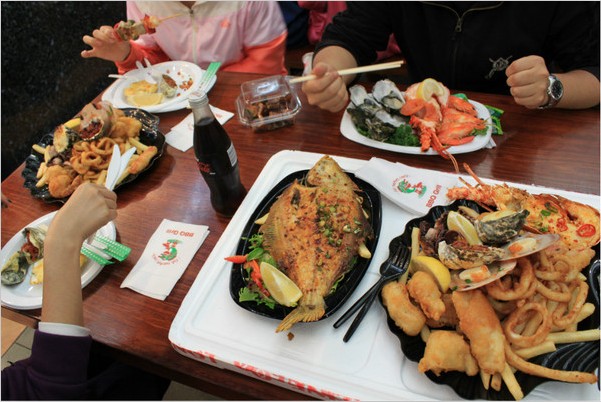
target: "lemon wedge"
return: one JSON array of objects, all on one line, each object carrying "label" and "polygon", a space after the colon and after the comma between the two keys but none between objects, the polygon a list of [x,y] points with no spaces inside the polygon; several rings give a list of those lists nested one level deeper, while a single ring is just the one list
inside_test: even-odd
[{"label": "lemon wedge", "polygon": [[416,93],[416,97],[423,99],[427,101],[431,99],[433,95],[442,96],[444,95],[444,89],[443,85],[439,82],[431,78],[427,78],[419,84]]},{"label": "lemon wedge", "polygon": [[465,217],[459,213],[455,211],[450,211],[447,218],[447,225],[449,230],[453,230],[461,234],[466,240],[470,245],[481,245],[482,243],[478,236],[475,228],[473,224]]},{"label": "lemon wedge", "polygon": [[135,94],[128,97],[128,101],[132,104],[139,107],[149,106],[156,105],[161,103],[163,99],[163,93],[145,93],[143,94]]},{"label": "lemon wedge", "polygon": [[266,288],[276,302],[282,305],[290,307],[294,307],[296,303],[302,296],[302,292],[294,282],[282,272],[272,265],[266,262],[261,262],[260,267],[261,275]]},{"label": "lemon wedge", "polygon": [[411,264],[413,271],[422,271],[431,274],[435,279],[442,293],[445,293],[449,288],[451,281],[451,277],[449,269],[437,259],[433,257],[420,255],[412,259]]}]

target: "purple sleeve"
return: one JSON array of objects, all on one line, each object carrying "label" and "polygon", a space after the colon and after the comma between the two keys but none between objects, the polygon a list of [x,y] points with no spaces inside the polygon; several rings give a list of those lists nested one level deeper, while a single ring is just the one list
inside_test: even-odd
[{"label": "purple sleeve", "polygon": [[87,374],[87,369],[92,341],[90,336],[83,337],[58,335],[41,332],[36,330],[34,336],[31,357],[17,362],[1,371],[1,392],[2,400],[19,399],[34,399],[41,400],[60,399],[64,400],[75,399],[85,399]]}]

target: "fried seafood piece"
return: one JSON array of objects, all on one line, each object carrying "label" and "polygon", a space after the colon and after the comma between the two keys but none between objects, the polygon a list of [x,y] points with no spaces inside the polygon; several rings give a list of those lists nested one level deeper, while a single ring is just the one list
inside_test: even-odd
[{"label": "fried seafood piece", "polygon": [[407,335],[412,336],[418,335],[426,322],[426,317],[419,307],[415,306],[411,301],[405,284],[398,281],[391,281],[384,286],[381,293],[384,306],[386,307],[390,316],[398,327],[402,329]]},{"label": "fried seafood piece", "polygon": [[149,146],[129,165],[128,170],[129,174],[138,174],[147,167],[152,159],[158,152],[157,146]]},{"label": "fried seafood piece", "polygon": [[415,272],[407,284],[407,289],[412,298],[419,304],[426,317],[436,320],[439,320],[446,308],[444,303],[441,299],[442,295],[434,278],[428,273],[421,271]]},{"label": "fried seafood piece", "polygon": [[439,377],[441,372],[456,371],[463,372],[470,376],[474,376],[480,371],[476,359],[470,354],[470,347],[461,335],[454,331],[450,331],[436,330],[431,333],[427,341],[424,355],[418,364],[418,370],[423,373],[429,370]]},{"label": "fried seafood piece", "polygon": [[471,353],[476,359],[481,370],[488,374],[493,374],[502,372],[505,365],[505,356],[504,345],[506,341],[501,324],[494,310],[485,295],[478,289],[462,292],[453,292],[452,298],[459,320],[459,328],[469,340]]},{"label": "fried seafood piece", "polygon": [[373,236],[373,231],[363,212],[362,205],[355,191],[356,187],[332,158],[324,155],[310,171],[307,176],[307,187],[296,181],[283,192],[270,209],[267,219],[259,230],[263,235],[263,245],[270,253],[278,265],[299,288],[303,294],[296,308],[285,317],[277,328],[276,332],[284,331],[292,327],[295,323],[317,321],[325,314],[325,298],[330,292],[334,283],[344,274],[351,269],[360,249],[365,247],[365,240]]},{"label": "fried seafood piece", "polygon": [[444,312],[441,315],[437,321],[431,318],[427,318],[426,325],[431,328],[452,327],[456,327],[458,324],[458,319],[452,299],[452,293],[443,293],[441,299],[445,306]]}]

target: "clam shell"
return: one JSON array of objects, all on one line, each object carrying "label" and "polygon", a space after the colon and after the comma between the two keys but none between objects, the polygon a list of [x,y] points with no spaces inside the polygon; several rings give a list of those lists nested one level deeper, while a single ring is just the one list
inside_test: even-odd
[{"label": "clam shell", "polygon": [[[505,254],[499,261],[505,261],[522,257],[541,251],[550,246],[560,239],[559,234],[540,234],[526,233],[517,237],[507,244],[502,247]],[[519,250],[516,251],[516,245],[520,245]]]},{"label": "clam shell", "polygon": [[516,267],[517,263],[516,258],[511,260],[494,262],[488,265],[489,272],[491,273],[491,276],[481,281],[475,282],[468,282],[463,280],[459,277],[460,271],[453,271],[451,277],[451,288],[457,291],[466,291],[478,288],[493,282],[509,273]]}]

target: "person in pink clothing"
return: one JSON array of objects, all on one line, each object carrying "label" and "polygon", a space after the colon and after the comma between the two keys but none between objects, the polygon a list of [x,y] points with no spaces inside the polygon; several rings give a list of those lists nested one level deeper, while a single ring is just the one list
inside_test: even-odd
[{"label": "person in pink clothing", "polygon": [[[303,8],[309,10],[309,25],[307,33],[307,37],[310,44],[317,44],[321,39],[323,33],[327,25],[332,22],[335,15],[342,11],[346,10],[347,6],[345,1],[298,1],[298,5]],[[390,35],[388,46],[386,50],[377,52],[377,60],[385,59],[402,53],[393,35]]]},{"label": "person in pink clothing", "polygon": [[287,29],[280,9],[276,2],[216,1],[181,2],[177,1],[127,1],[127,20],[141,21],[145,15],[166,19],[160,22],[155,33],[142,35],[136,40],[123,41],[117,38],[112,26],[103,26],[93,31],[92,36],[86,35],[82,41],[92,48],[81,52],[82,57],[87,58],[96,57],[115,62],[120,74],[136,68],[135,62],[146,58],[153,64],[171,60],[192,62],[205,70],[211,62],[218,61],[222,63],[221,71],[246,72],[269,74],[287,74],[284,62],[286,46]]}]

